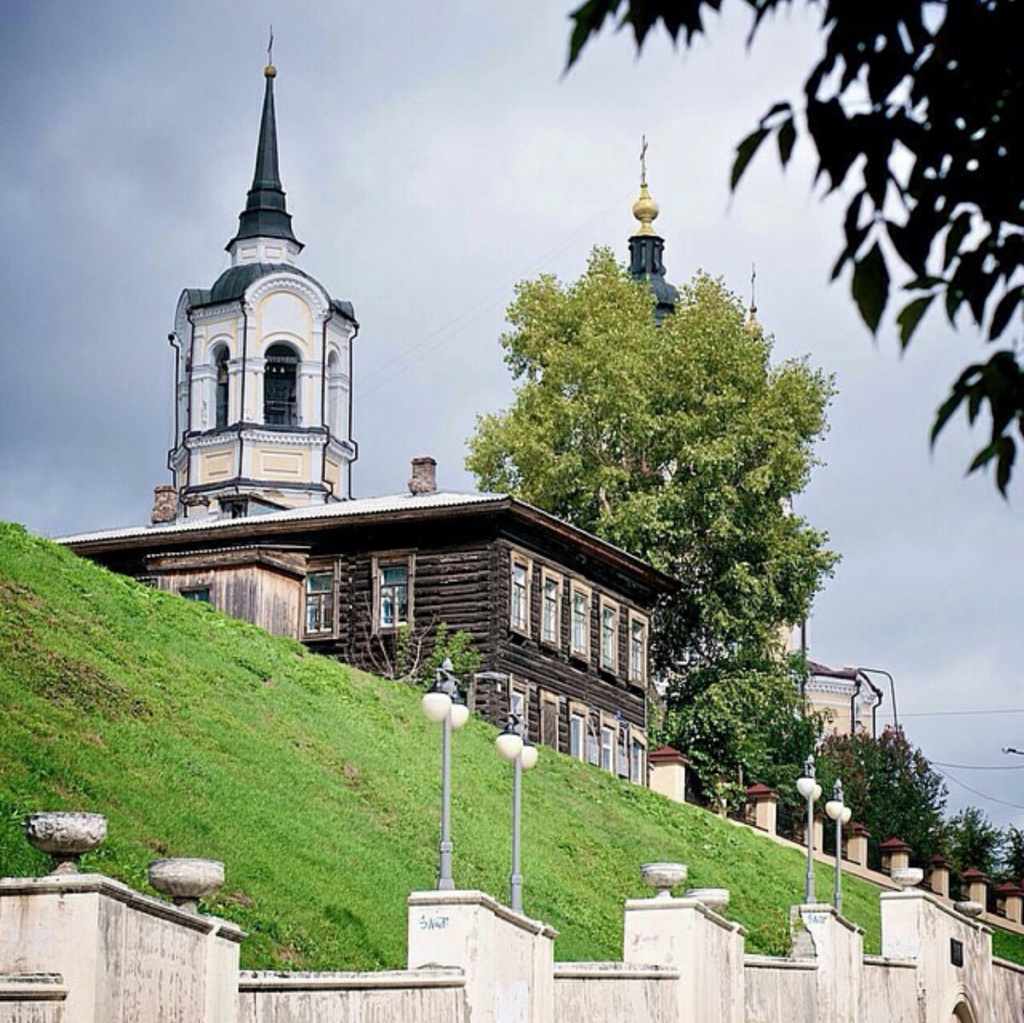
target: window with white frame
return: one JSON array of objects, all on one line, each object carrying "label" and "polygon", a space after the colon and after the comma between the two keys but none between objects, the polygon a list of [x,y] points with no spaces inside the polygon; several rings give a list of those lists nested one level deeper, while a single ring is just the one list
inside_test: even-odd
[{"label": "window with white frame", "polygon": [[641,684],[646,683],[647,671],[648,624],[645,618],[632,612],[629,616],[629,680]]},{"label": "window with white frame", "polygon": [[645,784],[644,761],[645,748],[641,739],[633,735],[631,741],[631,749],[630,780],[635,784]]},{"label": "window with white frame", "polygon": [[530,603],[531,561],[513,553],[511,561],[510,627],[514,630],[529,635]]},{"label": "window with white frame", "polygon": [[585,659],[589,658],[590,612],[590,592],[579,583],[573,582],[570,588],[571,615],[570,644],[570,651],[572,655]]},{"label": "window with white frame", "polygon": [[614,772],[614,766],[615,729],[607,725],[602,725],[601,730],[600,767],[605,771]]},{"label": "window with white frame", "polygon": [[586,714],[573,710],[570,715],[570,755],[576,759],[585,760],[586,740]]},{"label": "window with white frame", "polygon": [[330,569],[313,571],[306,576],[305,619],[304,630],[306,635],[320,635],[329,634],[334,631],[334,573]]},{"label": "window with white frame", "polygon": [[618,664],[618,606],[611,601],[601,597],[600,606],[600,667],[608,671],[616,672]]},{"label": "window with white frame", "polygon": [[509,711],[523,727],[525,733],[528,729],[528,722],[527,718],[528,704],[526,691],[513,685],[510,691],[510,696]]},{"label": "window with white frame", "polygon": [[598,733],[595,725],[588,714],[586,722],[586,759],[588,763],[597,766],[600,764],[600,750]]},{"label": "window with white frame", "polygon": [[560,637],[561,603],[562,586],[560,577],[545,569],[542,574],[541,641],[551,645],[557,645]]},{"label": "window with white frame", "polygon": [[393,631],[413,623],[412,589],[414,560],[412,555],[388,555],[384,556],[374,556],[372,564],[373,580],[373,612],[375,632]]}]

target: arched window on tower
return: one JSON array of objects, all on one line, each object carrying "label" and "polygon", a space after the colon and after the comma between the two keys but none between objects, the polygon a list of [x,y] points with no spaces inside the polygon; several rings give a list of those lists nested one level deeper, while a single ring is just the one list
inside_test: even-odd
[{"label": "arched window on tower", "polygon": [[229,403],[229,374],[228,365],[229,353],[226,346],[220,346],[216,349],[214,362],[216,374],[215,379],[215,427],[220,430],[228,425]]},{"label": "arched window on tower", "polygon": [[298,424],[297,401],[297,372],[299,357],[293,348],[284,343],[275,343],[267,350],[264,379],[264,420],[265,424],[293,426]]}]

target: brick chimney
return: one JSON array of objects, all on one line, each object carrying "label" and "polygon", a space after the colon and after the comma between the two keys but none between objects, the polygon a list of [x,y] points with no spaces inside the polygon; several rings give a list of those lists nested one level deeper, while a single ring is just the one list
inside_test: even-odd
[{"label": "brick chimney", "polygon": [[154,503],[151,515],[151,524],[157,524],[175,522],[177,515],[177,491],[175,487],[170,485],[162,485],[154,487]]},{"label": "brick chimney", "polygon": [[410,492],[414,495],[430,494],[436,492],[436,459],[427,456],[412,458],[412,475],[408,485]]}]

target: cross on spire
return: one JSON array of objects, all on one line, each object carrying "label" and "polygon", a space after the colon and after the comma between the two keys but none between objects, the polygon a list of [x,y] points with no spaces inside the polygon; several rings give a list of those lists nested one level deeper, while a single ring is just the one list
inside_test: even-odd
[{"label": "cross on spire", "polygon": [[648,148],[648,143],[645,135],[642,135],[642,145],[640,154],[641,174],[641,186],[646,185],[646,155]]}]

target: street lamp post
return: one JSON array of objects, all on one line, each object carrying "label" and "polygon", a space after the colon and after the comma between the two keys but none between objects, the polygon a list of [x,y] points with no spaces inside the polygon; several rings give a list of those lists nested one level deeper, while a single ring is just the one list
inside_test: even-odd
[{"label": "street lamp post", "polygon": [[815,900],[813,861],[814,839],[814,803],[820,797],[822,790],[816,779],[813,753],[805,761],[803,772],[796,782],[797,791],[807,800],[807,861],[805,891],[805,904],[813,904]]},{"label": "street lamp post", "polygon": [[842,914],[841,874],[842,826],[851,820],[852,812],[850,807],[844,804],[842,784],[838,779],[833,786],[832,796],[825,806],[826,815],[835,822],[835,838],[836,842],[835,861],[835,875],[833,903],[837,914]]},{"label": "street lamp post", "polygon": [[517,715],[509,715],[508,722],[495,741],[499,756],[513,764],[513,815],[512,838],[512,862],[510,878],[510,906],[514,912],[522,913],[522,894],[523,882],[520,857],[522,772],[536,766],[538,755],[536,747],[525,738],[525,729]]},{"label": "street lamp post", "polygon": [[452,876],[452,844],[450,830],[451,804],[450,794],[451,756],[451,732],[460,728],[468,721],[469,709],[461,698],[450,658],[446,658],[442,666],[436,671],[434,683],[422,698],[421,705],[424,714],[430,721],[442,724],[442,787],[441,832],[439,847],[439,873],[437,886],[438,890],[453,890],[455,886]]}]

